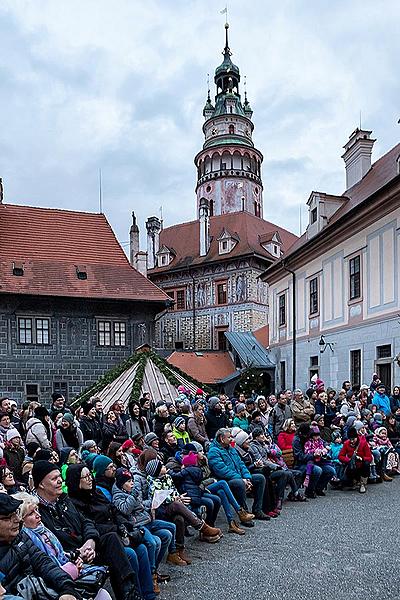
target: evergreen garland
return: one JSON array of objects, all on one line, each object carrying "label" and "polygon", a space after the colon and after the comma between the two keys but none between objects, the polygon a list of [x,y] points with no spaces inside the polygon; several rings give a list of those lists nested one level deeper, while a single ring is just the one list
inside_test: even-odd
[{"label": "evergreen garland", "polygon": [[177,373],[185,379],[197,387],[203,389],[208,395],[214,392],[209,386],[205,386],[178,368],[168,363],[153,351],[151,350],[147,352],[137,352],[130,357],[108,371],[94,384],[79,394],[75,399],[72,404],[77,406],[81,404],[102,391],[106,386],[112,382],[127,369],[138,363],[136,372],[129,399],[129,405],[139,400],[141,396],[143,382],[146,365],[148,360],[152,360],[171,385],[177,388],[181,383],[174,373]]}]

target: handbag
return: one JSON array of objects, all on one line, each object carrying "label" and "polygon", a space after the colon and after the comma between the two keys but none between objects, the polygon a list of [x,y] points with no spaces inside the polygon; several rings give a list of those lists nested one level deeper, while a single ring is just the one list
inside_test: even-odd
[{"label": "handbag", "polygon": [[99,591],[104,585],[108,576],[108,570],[103,567],[92,567],[87,569],[87,571],[82,574],[74,581],[75,589],[85,598],[89,597],[90,598],[95,597]]},{"label": "handbag", "polygon": [[59,594],[55,591],[47,587],[43,579],[34,575],[26,575],[17,585],[17,591],[19,596],[25,600],[56,600],[59,598]]}]

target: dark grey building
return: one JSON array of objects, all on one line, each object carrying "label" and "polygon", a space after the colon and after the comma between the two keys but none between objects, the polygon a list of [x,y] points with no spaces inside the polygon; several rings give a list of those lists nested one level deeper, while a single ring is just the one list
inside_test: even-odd
[{"label": "dark grey building", "polygon": [[104,215],[60,210],[0,204],[0,393],[16,400],[34,400],[47,401],[53,391],[58,391],[71,398],[97,379],[108,369],[130,355],[138,345],[153,342],[155,316],[166,308],[169,297],[130,265],[111,228]]}]

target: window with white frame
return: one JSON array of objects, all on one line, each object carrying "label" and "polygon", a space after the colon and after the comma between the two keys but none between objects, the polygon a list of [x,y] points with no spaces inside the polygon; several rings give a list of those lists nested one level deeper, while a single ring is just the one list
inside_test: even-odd
[{"label": "window with white frame", "polygon": [[50,319],[41,317],[27,317],[18,317],[17,323],[18,331],[18,344],[29,344],[46,345],[50,344]]}]

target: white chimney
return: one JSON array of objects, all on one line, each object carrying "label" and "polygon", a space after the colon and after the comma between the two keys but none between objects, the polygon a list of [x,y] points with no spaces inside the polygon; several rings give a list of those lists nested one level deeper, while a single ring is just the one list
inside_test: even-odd
[{"label": "white chimney", "polygon": [[157,254],[159,250],[159,242],[161,227],[161,222],[159,218],[155,217],[149,217],[146,222],[147,238],[147,265],[149,269],[151,269],[157,266]]},{"label": "white chimney", "polygon": [[136,268],[136,257],[139,250],[139,230],[138,226],[136,222],[136,217],[134,212],[132,212],[132,224],[130,230],[130,264]]},{"label": "white chimney", "polygon": [[371,158],[373,146],[376,140],[370,138],[372,131],[362,130],[357,128],[350,136],[349,140],[344,147],[345,151],[342,157],[344,159],[346,170],[346,189],[348,189],[360,181],[371,168]]},{"label": "white chimney", "polygon": [[148,257],[147,252],[139,251],[138,251],[136,255],[135,262],[135,267],[140,273],[146,277],[147,277],[147,259]]},{"label": "white chimney", "polygon": [[209,248],[210,241],[209,237],[209,220],[210,222],[209,213],[209,201],[205,198],[201,198],[199,206],[199,214],[200,236],[200,256],[206,256],[208,252]]}]

